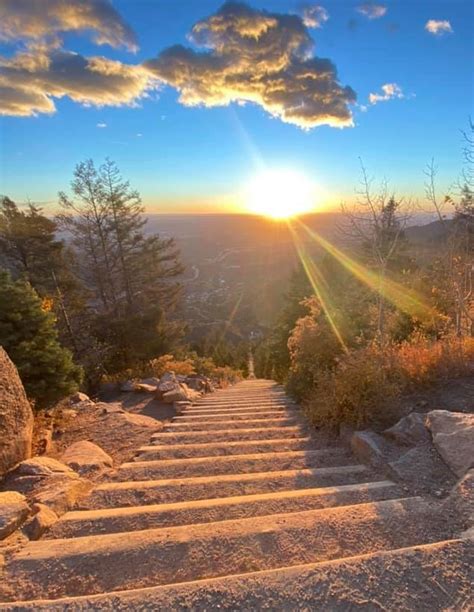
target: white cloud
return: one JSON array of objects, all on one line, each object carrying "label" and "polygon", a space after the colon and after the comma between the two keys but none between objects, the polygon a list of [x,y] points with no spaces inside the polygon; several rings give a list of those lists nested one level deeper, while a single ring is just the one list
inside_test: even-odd
[{"label": "white cloud", "polygon": [[109,0],[0,0],[0,40],[9,41],[48,38],[59,33],[77,31],[87,31],[91,33],[94,41],[99,44],[108,44],[114,47],[125,46],[132,50],[136,50],[137,42],[135,34],[114,8]]},{"label": "white cloud", "polygon": [[309,28],[321,28],[323,24],[329,20],[329,14],[327,10],[323,7],[319,5],[304,5],[301,10],[301,14],[303,21],[304,25]]},{"label": "white cloud", "polygon": [[358,12],[366,17],[371,20],[381,18],[386,14],[388,10],[386,6],[369,2],[358,6],[357,9]]},{"label": "white cloud", "polygon": [[439,20],[429,19],[425,25],[425,30],[434,35],[438,35],[439,36],[444,34],[453,33],[452,26],[448,20]]},{"label": "white cloud", "polygon": [[98,56],[88,57],[67,51],[40,47],[16,54],[10,59],[0,59],[0,115],[33,116],[42,113],[52,114],[56,111],[54,100],[66,96],[75,101],[87,106],[132,106],[151,89],[157,86],[157,82],[149,72],[140,65],[130,65]]},{"label": "white cloud", "polygon": [[338,81],[336,67],[329,59],[313,56],[314,44],[301,17],[296,15],[282,14],[256,10],[242,3],[225,3],[215,14],[195,24],[189,40],[205,49],[201,52],[178,45],[166,49],[154,59],[144,63],[159,79],[180,91],[179,101],[186,106],[203,105],[209,107],[249,102],[259,105],[272,116],[306,129],[324,125],[335,127],[353,126],[350,104],[355,103],[356,93],[349,87],[343,87]]},{"label": "white cloud", "polygon": [[98,122],[96,127],[102,129],[107,128],[107,124],[102,122]]},{"label": "white cloud", "polygon": [[402,90],[400,86],[395,83],[388,83],[381,86],[382,93],[369,93],[369,102],[374,105],[380,102],[388,101],[394,99],[402,99],[406,97]]}]

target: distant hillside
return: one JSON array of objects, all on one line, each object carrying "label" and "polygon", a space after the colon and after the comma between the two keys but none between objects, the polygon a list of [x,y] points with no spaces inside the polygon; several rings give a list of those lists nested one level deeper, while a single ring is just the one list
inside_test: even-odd
[{"label": "distant hillside", "polygon": [[452,223],[452,220],[446,220],[443,222],[437,220],[426,224],[408,227],[405,231],[405,235],[410,242],[415,245],[423,245],[427,246],[444,241]]}]

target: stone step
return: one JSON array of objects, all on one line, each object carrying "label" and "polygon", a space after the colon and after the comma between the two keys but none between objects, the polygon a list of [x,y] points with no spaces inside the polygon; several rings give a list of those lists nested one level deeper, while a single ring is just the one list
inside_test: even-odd
[{"label": "stone step", "polygon": [[207,476],[229,474],[238,474],[268,471],[279,471],[291,469],[300,469],[350,464],[351,456],[345,449],[335,448],[326,448],[328,449],[259,453],[231,456],[201,457],[190,459],[181,459],[150,461],[138,461],[121,464],[114,477],[119,481],[193,477],[194,476]]},{"label": "stone step", "polygon": [[62,598],[54,602],[37,600],[4,607],[12,612],[35,611],[61,612],[68,610],[156,610],[190,611],[219,610],[226,611],[271,609],[275,611],[318,610],[341,612],[354,609],[375,610],[437,611],[446,610],[458,611],[469,610],[472,604],[472,568],[474,560],[474,545],[472,541],[458,539],[355,556],[340,560],[303,565],[177,584],[73,598]]},{"label": "stone step", "polygon": [[295,426],[299,424],[296,419],[283,416],[282,417],[269,419],[250,418],[235,421],[229,420],[214,422],[197,423],[191,422],[177,422],[173,421],[165,426],[165,431],[198,431],[230,429],[235,428],[240,428],[244,429],[249,428],[276,427]]},{"label": "stone step", "polygon": [[136,506],[197,500],[257,494],[298,489],[318,488],[373,481],[378,478],[364,465],[347,465],[335,467],[253,473],[160,480],[112,482],[98,485],[89,496],[80,502],[81,509],[93,509]]},{"label": "stone step", "polygon": [[204,407],[219,407],[223,408],[227,407],[252,406],[281,405],[295,404],[287,398],[275,399],[244,399],[238,400],[229,398],[211,401],[204,397],[204,398],[199,399],[192,405],[199,408]]},{"label": "stone step", "polygon": [[139,461],[143,461],[165,459],[171,459],[218,456],[229,455],[236,456],[240,455],[270,452],[283,452],[306,449],[310,450],[314,448],[314,439],[310,437],[300,437],[298,438],[264,440],[260,440],[208,443],[195,444],[159,445],[146,446],[139,448],[136,456],[134,460]]},{"label": "stone step", "polygon": [[200,524],[76,538],[32,542],[12,558],[3,576],[5,587],[12,599],[18,599],[74,596],[147,587],[284,567],[290,565],[314,563],[396,548],[428,543],[449,537],[446,522],[433,510],[433,505],[418,498],[405,498],[342,507]]},{"label": "stone step", "polygon": [[196,431],[160,432],[152,435],[152,444],[192,444],[204,442],[226,442],[250,440],[263,440],[279,438],[301,437],[304,433],[303,427],[297,426],[289,426],[285,427],[278,427],[239,429],[226,430]]},{"label": "stone step", "polygon": [[185,414],[174,417],[173,422],[176,423],[212,423],[220,421],[247,421],[253,418],[264,419],[297,418],[298,414],[295,410],[291,411],[286,409],[279,411],[267,411],[235,412],[231,414],[227,413],[221,414],[220,413],[214,414]]},{"label": "stone step", "polygon": [[214,414],[227,414],[231,415],[234,413],[257,413],[269,411],[283,411],[287,410],[292,411],[299,411],[295,405],[285,404],[277,405],[272,403],[268,408],[264,406],[254,407],[256,406],[243,407],[219,408],[203,406],[203,407],[190,406],[184,409],[181,414],[184,415],[195,415],[211,413]]},{"label": "stone step", "polygon": [[48,539],[59,538],[68,538],[107,533],[114,533],[181,525],[203,523],[309,510],[377,501],[399,497],[403,494],[398,486],[389,481],[373,482],[314,489],[307,489],[225,498],[208,499],[188,502],[86,511],[75,511],[66,513],[48,534]]}]

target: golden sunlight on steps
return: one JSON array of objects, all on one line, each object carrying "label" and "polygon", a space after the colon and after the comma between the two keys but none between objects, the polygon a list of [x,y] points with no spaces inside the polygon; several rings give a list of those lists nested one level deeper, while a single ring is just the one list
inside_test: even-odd
[{"label": "golden sunlight on steps", "polygon": [[200,400],[188,408],[136,454],[135,460],[122,465],[108,482],[100,483],[77,509],[64,515],[43,540],[31,543],[16,555],[2,581],[1,593],[5,602],[0,608],[9,610],[150,609],[171,610],[306,609],[337,610],[373,601],[382,609],[414,609],[421,600],[427,609],[440,609],[457,600],[460,610],[469,600],[470,585],[466,583],[473,552],[473,541],[454,539],[449,526],[430,504],[417,497],[407,497],[396,484],[356,462],[346,447],[311,434],[300,417],[299,409],[273,381],[249,380]]}]

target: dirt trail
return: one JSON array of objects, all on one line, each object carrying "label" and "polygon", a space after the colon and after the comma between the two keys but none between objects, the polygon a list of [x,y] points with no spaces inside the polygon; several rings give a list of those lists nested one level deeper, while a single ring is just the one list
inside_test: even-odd
[{"label": "dirt trail", "polygon": [[1,610],[118,610],[135,609],[194,610],[237,610],[380,609],[419,610],[468,609],[472,594],[473,541],[458,539],[434,502],[418,497],[408,497],[399,486],[356,462],[344,445],[313,434],[301,418],[298,407],[285,396],[283,389],[272,381],[249,380],[200,400],[171,422],[146,445],[138,449],[134,460],[121,465],[107,482],[99,484],[77,509],[66,514],[42,540],[31,543],[8,562],[0,589],[4,603]]}]

